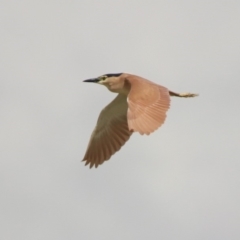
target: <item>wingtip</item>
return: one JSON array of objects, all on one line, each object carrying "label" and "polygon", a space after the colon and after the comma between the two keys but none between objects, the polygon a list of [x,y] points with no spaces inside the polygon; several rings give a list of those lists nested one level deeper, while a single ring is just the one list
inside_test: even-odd
[{"label": "wingtip", "polygon": [[97,168],[99,164],[95,163],[96,162],[91,162],[84,158],[82,161],[83,162],[85,162],[85,166],[88,166],[89,164],[89,168],[92,169],[94,165],[96,169]]}]

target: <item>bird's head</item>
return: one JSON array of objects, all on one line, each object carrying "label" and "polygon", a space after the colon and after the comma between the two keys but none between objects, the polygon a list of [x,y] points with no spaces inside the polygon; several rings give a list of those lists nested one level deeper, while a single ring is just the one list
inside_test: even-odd
[{"label": "bird's head", "polygon": [[108,73],[110,74],[105,74],[100,76],[96,78],[93,78],[82,81],[85,82],[89,82],[101,84],[107,86],[112,82],[114,82],[118,80],[118,78],[123,74],[121,73]]},{"label": "bird's head", "polygon": [[117,93],[125,94],[127,95],[129,91],[130,87],[127,81],[125,81],[128,74],[124,73],[108,73],[110,74],[105,74],[95,78],[84,80],[84,82],[92,82],[97,83],[103,85],[108,88],[109,91]]}]

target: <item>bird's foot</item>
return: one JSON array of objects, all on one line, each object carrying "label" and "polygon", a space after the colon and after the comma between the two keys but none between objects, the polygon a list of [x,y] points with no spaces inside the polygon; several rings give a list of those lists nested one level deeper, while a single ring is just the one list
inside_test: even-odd
[{"label": "bird's foot", "polygon": [[189,98],[190,97],[194,97],[198,96],[198,94],[190,93],[179,93],[179,97]]}]

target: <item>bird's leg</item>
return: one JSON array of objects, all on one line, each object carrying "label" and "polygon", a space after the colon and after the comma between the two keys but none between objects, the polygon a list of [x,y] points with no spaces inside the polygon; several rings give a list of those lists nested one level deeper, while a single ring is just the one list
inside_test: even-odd
[{"label": "bird's leg", "polygon": [[186,98],[198,96],[198,94],[190,93],[174,93],[176,92],[169,91],[170,96],[182,97]]}]

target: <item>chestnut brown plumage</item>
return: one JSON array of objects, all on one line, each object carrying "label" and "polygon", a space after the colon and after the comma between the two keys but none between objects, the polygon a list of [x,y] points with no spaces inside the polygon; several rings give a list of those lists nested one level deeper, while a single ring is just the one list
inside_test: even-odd
[{"label": "chestnut brown plumage", "polygon": [[141,77],[125,73],[117,73],[115,74],[106,74],[96,78],[86,80],[83,82],[94,82],[105,86],[112,92],[118,93],[115,99],[102,110],[100,114],[95,128],[91,136],[83,161],[87,161],[85,165],[90,164],[90,168],[94,166],[97,167],[105,161],[109,159],[113,154],[121,148],[130,137],[133,132],[138,132],[141,134],[150,134],[158,128],[164,123],[166,117],[166,113],[170,106],[170,96],[183,97],[194,97],[198,94],[186,93],[177,93],[170,91],[166,88]]}]

